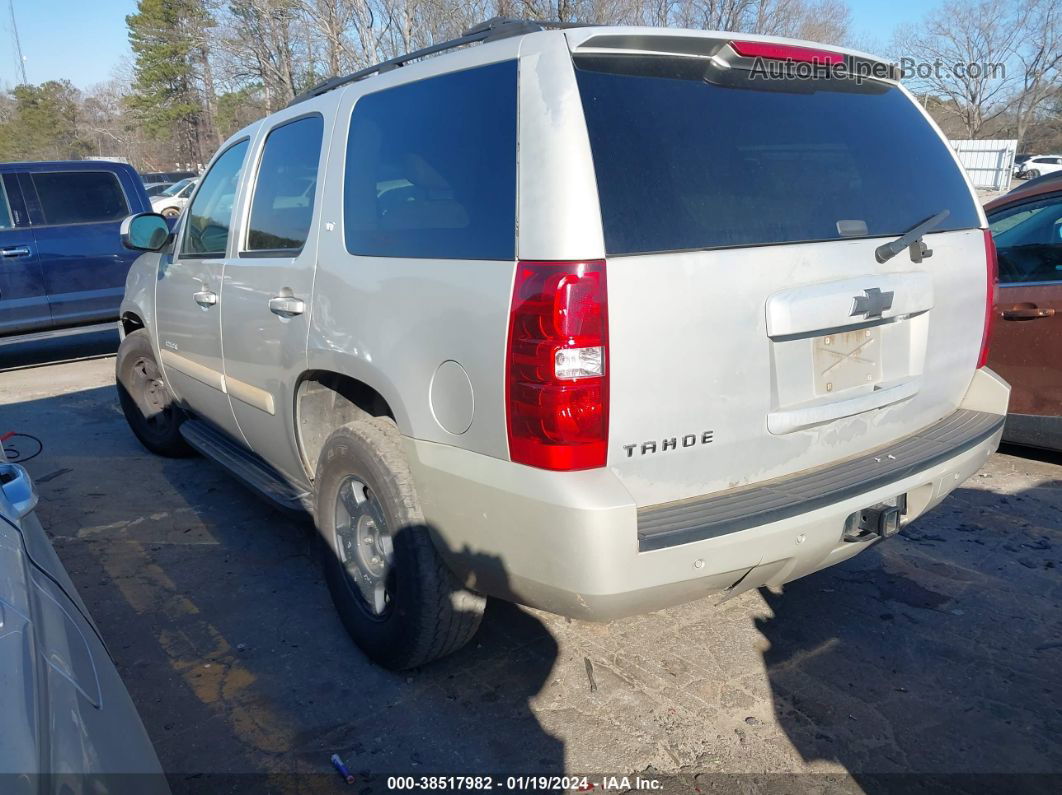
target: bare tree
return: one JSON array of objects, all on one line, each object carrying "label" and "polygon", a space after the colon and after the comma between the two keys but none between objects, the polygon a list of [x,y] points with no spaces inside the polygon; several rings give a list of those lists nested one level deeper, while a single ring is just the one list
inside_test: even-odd
[{"label": "bare tree", "polygon": [[988,125],[1005,113],[1012,100],[1013,75],[1007,75],[1006,64],[1012,59],[1024,30],[1026,12],[1012,0],[982,0],[976,3],[949,0],[933,10],[920,26],[908,26],[899,30],[894,39],[894,50],[901,56],[901,63],[917,70],[907,80],[919,93],[930,93],[947,101],[942,107],[951,107],[968,138],[977,138]]},{"label": "bare tree", "polygon": [[635,0],[635,14],[641,24],[662,25],[785,36],[812,40],[827,43],[840,43],[847,37],[850,21],[849,9],[843,0],[643,0]]},{"label": "bare tree", "polygon": [[1010,109],[1014,120],[1014,134],[1020,147],[1025,139],[1030,125],[1038,113],[1051,101],[1062,97],[1062,85],[1059,80],[1062,69],[1062,5],[1056,0],[1027,0],[1028,11],[1025,34],[1021,39],[1013,60],[1020,70],[1019,76],[1020,84]]},{"label": "bare tree", "polygon": [[850,8],[841,0],[819,0],[811,3],[801,3],[799,9],[795,15],[794,24],[790,28],[778,31],[778,35],[787,35],[806,40],[830,44],[842,44],[848,40],[851,21]]},{"label": "bare tree", "polygon": [[999,135],[1018,138],[1020,147],[1032,122],[1059,91],[1059,74],[1062,67],[1062,10],[1058,0],[949,0],[933,9],[919,27],[908,26],[896,32],[893,45],[895,55],[914,70],[906,80],[916,92],[935,97],[934,112],[942,123],[955,119],[964,136],[971,138]]},{"label": "bare tree", "polygon": [[323,43],[326,69],[329,75],[337,75],[353,64],[353,60],[348,35],[356,17],[356,7],[365,5],[357,0],[301,0],[300,7],[306,23]]},{"label": "bare tree", "polygon": [[293,28],[297,15],[296,0],[232,0],[227,7],[230,17],[227,34],[221,44],[229,50],[233,61],[246,78],[260,82],[265,93],[267,109],[272,110],[280,109],[295,96],[298,81],[295,72],[295,39]]}]

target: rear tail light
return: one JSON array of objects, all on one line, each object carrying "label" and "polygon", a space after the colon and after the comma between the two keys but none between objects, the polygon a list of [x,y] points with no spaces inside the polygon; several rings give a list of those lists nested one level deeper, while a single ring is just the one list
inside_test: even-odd
[{"label": "rear tail light", "polygon": [[844,54],[824,50],[791,45],[764,42],[742,41],[731,41],[730,46],[739,56],[748,57],[756,57],[774,60],[787,60],[812,63],[822,65],[837,65],[844,62]]},{"label": "rear tail light", "polygon": [[605,264],[603,260],[568,262],[518,262],[511,307],[507,357],[506,395],[508,440],[512,461],[549,470],[576,470],[605,466],[607,454],[609,385],[608,376],[608,326]]},{"label": "rear tail light", "polygon": [[990,229],[983,229],[984,236],[986,260],[986,279],[987,279],[983,333],[977,367],[980,368],[985,366],[988,360],[990,339],[998,279],[998,265],[996,249]]}]

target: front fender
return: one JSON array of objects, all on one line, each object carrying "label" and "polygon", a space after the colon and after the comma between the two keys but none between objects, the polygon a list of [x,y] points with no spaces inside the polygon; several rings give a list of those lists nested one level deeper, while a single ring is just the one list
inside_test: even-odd
[{"label": "front fender", "polygon": [[[128,314],[136,315],[143,323],[156,347],[155,304],[155,288],[160,268],[161,258],[169,255],[156,252],[146,252],[138,257],[131,266],[127,275],[124,295],[120,305],[119,315],[122,319]],[[120,325],[120,332],[124,340],[124,326]]]}]

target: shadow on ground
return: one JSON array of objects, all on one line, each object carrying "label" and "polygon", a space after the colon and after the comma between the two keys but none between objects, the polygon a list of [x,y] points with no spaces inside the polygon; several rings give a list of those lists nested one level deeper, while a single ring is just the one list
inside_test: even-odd
[{"label": "shadow on ground", "polygon": [[1010,496],[960,487],[937,511],[943,515],[930,532],[916,521],[899,536],[842,565],[787,585],[783,595],[761,592],[774,616],[756,624],[771,646],[763,655],[778,721],[804,761],[827,760],[841,764],[865,792],[928,790],[1056,792],[1062,760],[1062,690],[1057,673],[1062,660],[1062,635],[1059,624],[1062,482],[1054,481]]},{"label": "shadow on ground", "polygon": [[304,789],[312,781],[327,789],[338,780],[328,760],[336,752],[359,777],[359,790],[382,791],[386,773],[555,773],[564,767],[563,743],[542,729],[529,704],[551,675],[558,644],[537,618],[517,606],[490,604],[479,634],[467,648],[427,668],[395,675],[370,664],[349,639],[333,609],[317,562],[318,547],[311,524],[286,518],[245,490],[221,469],[201,458],[163,459],[145,454],[126,427],[111,387],[3,406],[5,420],[42,438],[46,453],[28,464],[43,496],[37,512],[109,645],[175,791],[248,791]]}]

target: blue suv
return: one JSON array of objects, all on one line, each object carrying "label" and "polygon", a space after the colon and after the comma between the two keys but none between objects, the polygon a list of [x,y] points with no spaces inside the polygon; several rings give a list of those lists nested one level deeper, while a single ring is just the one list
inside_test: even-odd
[{"label": "blue suv", "polygon": [[15,341],[111,328],[117,319],[127,272],[137,254],[122,247],[118,228],[125,216],[152,210],[138,173],[128,164],[98,161],[52,162],[0,163],[0,345]]}]

